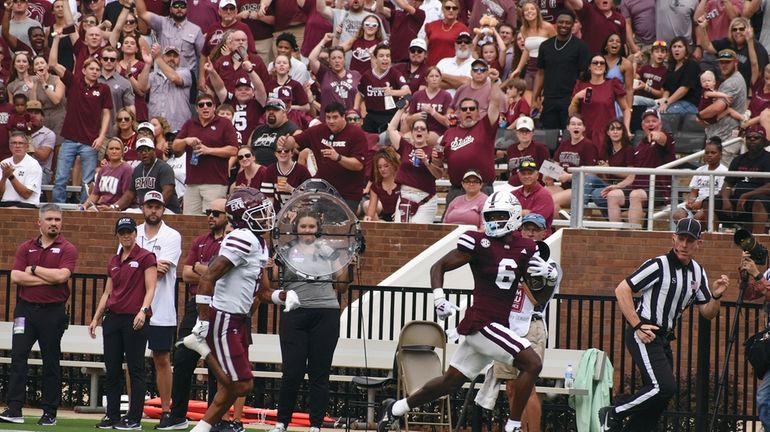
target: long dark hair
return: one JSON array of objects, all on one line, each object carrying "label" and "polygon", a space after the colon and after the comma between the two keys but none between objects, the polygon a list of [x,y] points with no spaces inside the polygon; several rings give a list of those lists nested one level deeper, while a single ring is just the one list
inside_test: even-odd
[{"label": "long dark hair", "polygon": [[620,138],[621,145],[621,149],[628,147],[632,145],[631,140],[625,127],[621,121],[617,119],[614,119],[609,122],[605,128],[605,147],[607,156],[611,156],[613,153],[613,146],[612,141],[609,136],[609,131],[611,127],[615,126],[619,126],[622,132],[621,139]]},{"label": "long dark hair", "polygon": [[683,36],[679,36],[672,39],[669,44],[669,71],[674,71],[676,66],[677,61],[673,58],[672,51],[673,45],[678,42],[680,42],[684,45],[685,49],[684,61],[690,58],[691,54],[691,49],[689,43],[686,38],[682,37]]}]

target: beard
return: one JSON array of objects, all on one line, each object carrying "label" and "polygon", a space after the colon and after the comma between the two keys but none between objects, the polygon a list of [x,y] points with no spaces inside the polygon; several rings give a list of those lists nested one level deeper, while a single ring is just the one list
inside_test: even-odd
[{"label": "beard", "polygon": [[458,59],[465,60],[469,58],[471,54],[470,48],[466,50],[458,49],[456,51],[456,56]]}]

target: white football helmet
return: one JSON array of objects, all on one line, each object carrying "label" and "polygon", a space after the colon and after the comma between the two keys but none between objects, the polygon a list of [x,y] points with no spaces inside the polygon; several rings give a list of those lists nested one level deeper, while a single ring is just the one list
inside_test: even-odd
[{"label": "white football helmet", "polygon": [[[517,198],[511,192],[495,192],[486,199],[482,212],[482,216],[486,235],[493,237],[501,237],[508,233],[518,230],[522,222],[522,207]],[[501,212],[507,213],[508,217],[500,220],[492,220],[491,215]]]}]

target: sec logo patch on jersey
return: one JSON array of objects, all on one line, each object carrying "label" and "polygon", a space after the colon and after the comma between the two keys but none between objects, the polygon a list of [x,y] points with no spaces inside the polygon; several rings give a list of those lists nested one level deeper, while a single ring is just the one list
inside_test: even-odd
[{"label": "sec logo patch on jersey", "polygon": [[483,238],[480,243],[482,247],[487,248],[489,248],[491,244],[489,240],[485,238]]}]

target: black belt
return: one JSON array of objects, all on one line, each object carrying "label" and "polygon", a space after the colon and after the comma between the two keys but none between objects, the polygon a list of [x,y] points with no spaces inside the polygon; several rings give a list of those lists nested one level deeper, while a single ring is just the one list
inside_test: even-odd
[{"label": "black belt", "polygon": [[673,331],[674,330],[670,330],[660,329],[653,332],[658,337],[664,338],[668,341],[672,341],[676,340],[676,337]]},{"label": "black belt", "polygon": [[66,302],[43,303],[34,303],[28,302],[24,300],[21,300],[21,303],[25,304],[27,306],[38,309],[45,309],[49,308],[62,307]]}]

